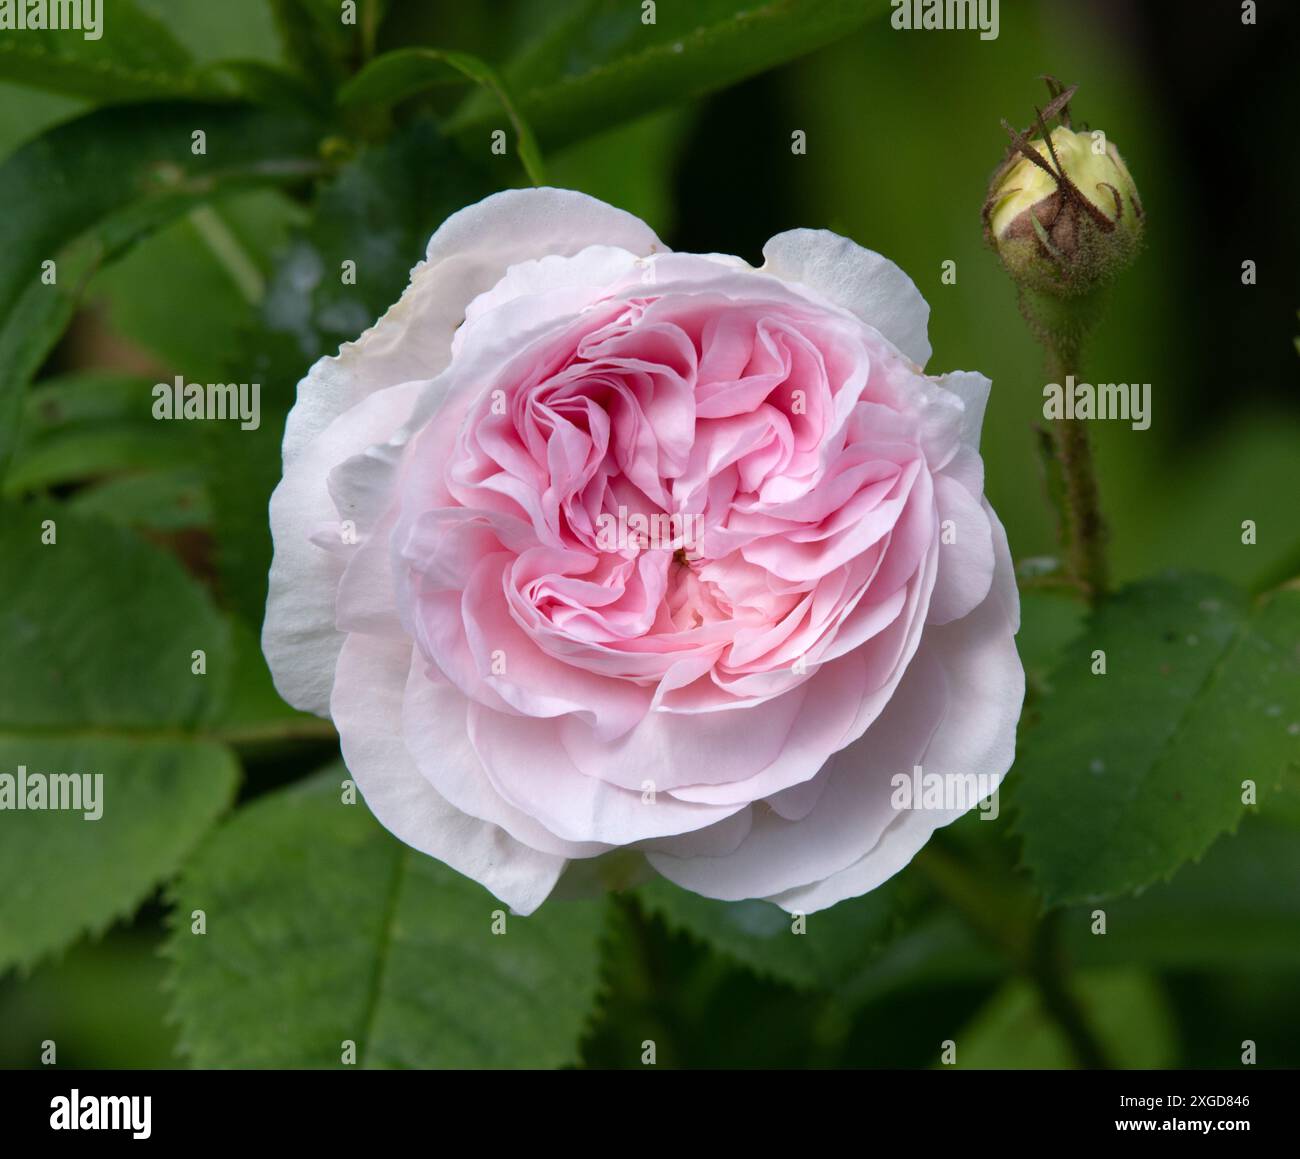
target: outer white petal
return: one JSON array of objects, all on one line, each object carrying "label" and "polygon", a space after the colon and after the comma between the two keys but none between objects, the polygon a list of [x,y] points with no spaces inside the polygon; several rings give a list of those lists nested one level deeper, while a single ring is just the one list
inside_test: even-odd
[{"label": "outer white petal", "polygon": [[965,412],[961,432],[963,442],[973,449],[978,450],[984,414],[991,389],[991,381],[979,372],[963,371],[953,371],[937,379],[938,384],[960,397],[965,405]]},{"label": "outer white petal", "polygon": [[867,322],[922,368],[932,354],[927,334],[929,306],[912,280],[896,264],[848,239],[825,230],[797,229],[773,236],[764,247],[765,264],[761,271],[808,287]]},{"label": "outer white petal", "polygon": [[498,827],[462,813],[441,797],[421,774],[403,743],[401,721],[403,696],[411,660],[411,646],[402,642],[351,634],[339,657],[331,712],[339,730],[344,760],[375,817],[391,832],[407,844],[475,880],[521,915],[531,913],[547,898],[567,863],[565,858],[543,853],[521,844]]},{"label": "outer white petal", "polygon": [[339,464],[387,438],[405,422],[424,384],[412,381],[373,394],[321,434],[286,470],[270,501],[270,520],[275,552],[269,576],[267,612],[263,623],[262,646],[277,689],[287,702],[302,710],[327,715],[335,665],[344,639],[335,622],[336,598],[347,557],[319,546],[310,537],[338,523],[339,515],[328,488],[329,473]]}]

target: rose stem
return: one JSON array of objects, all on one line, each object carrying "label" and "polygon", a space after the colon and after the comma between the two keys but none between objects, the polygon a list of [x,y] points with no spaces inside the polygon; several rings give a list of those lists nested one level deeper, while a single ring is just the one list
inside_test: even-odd
[{"label": "rose stem", "polygon": [[[1064,519],[1062,528],[1067,565],[1073,579],[1092,603],[1107,593],[1108,567],[1105,548],[1106,534],[1089,435],[1083,419],[1062,417],[1050,423],[1057,458],[1064,478]],[[1060,299],[1026,289],[1021,296],[1021,310],[1045,350],[1047,378],[1066,392],[1071,375],[1078,382],[1084,340],[1100,315],[1104,294],[1100,290],[1073,299]]]},{"label": "rose stem", "polygon": [[[1089,600],[1094,601],[1106,593],[1108,570],[1105,548],[1106,529],[1102,513],[1089,436],[1083,420],[1076,418],[1061,418],[1053,425],[1057,451],[1065,480],[1065,494],[1068,519],[1066,546],[1069,569]],[[1072,358],[1050,343],[1048,349],[1048,371],[1052,381],[1057,381],[1065,388],[1067,376],[1076,374],[1077,350]]]}]

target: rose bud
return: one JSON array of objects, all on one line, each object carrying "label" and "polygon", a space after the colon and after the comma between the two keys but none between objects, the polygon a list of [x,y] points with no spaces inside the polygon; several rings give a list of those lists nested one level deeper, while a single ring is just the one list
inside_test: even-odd
[{"label": "rose bud", "polygon": [[[1022,134],[1003,122],[1013,141],[1007,157],[993,177],[983,211],[986,237],[1017,284],[1056,296],[1073,297],[1090,292],[1129,264],[1139,249],[1145,218],[1138,191],[1118,150],[1101,131],[1075,132],[1069,123],[1068,104],[1075,88],[1057,92],[1031,132]],[[1046,122],[1059,113],[1062,125],[1048,133]]]}]

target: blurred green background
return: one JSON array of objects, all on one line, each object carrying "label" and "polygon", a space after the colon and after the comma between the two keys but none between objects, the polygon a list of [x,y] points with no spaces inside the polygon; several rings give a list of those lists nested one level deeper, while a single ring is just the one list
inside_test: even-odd
[{"label": "blurred green background", "polygon": [[[1300,572],[1300,397],[1297,393],[1297,152],[1288,146],[1297,19],[1291,5],[1261,3],[1260,27],[1242,27],[1239,6],[1002,1],[999,38],[891,30],[887,9],[827,45],[710,94],[565,144],[563,132],[538,126],[550,184],[581,189],[643,216],[672,247],[759,258],[767,236],[795,226],[827,227],[884,253],[910,273],[931,305],[932,372],[978,368],[995,383],[983,434],[988,496],[1006,525],[1017,561],[1059,553],[1032,430],[1041,417],[1042,357],[1018,314],[1014,289],[982,242],[979,215],[987,181],[1007,145],[1000,118],[1025,126],[1044,99],[1043,72],[1080,85],[1074,116],[1106,131],[1126,158],[1147,207],[1148,247],[1118,286],[1082,369],[1088,380],[1151,382],[1152,427],[1093,423],[1115,578],[1122,583],[1172,567],[1212,572],[1258,594]],[[391,182],[425,181],[444,205],[395,206],[393,188],[340,197],[323,232],[301,187],[237,193],[160,229],[90,278],[72,326],[42,366],[6,495],[59,502],[84,515],[127,525],[180,559],[230,613],[251,722],[275,727],[231,731],[244,769],[238,800],[247,803],[322,766],[334,753],[328,734],[264,703],[269,694],[253,641],[268,553],[256,503],[225,507],[224,490],[273,483],[276,423],[309,361],[360,330],[397,294],[385,283],[360,305],[315,288],[311,316],[300,305],[315,261],[327,268],[362,232],[399,285],[427,221],[523,175],[489,168],[447,178],[437,142],[413,133],[391,156]],[[1042,934],[1036,903],[1003,826],[965,820],[941,836],[927,866],[908,869],[884,910],[847,920],[817,962],[786,960],[770,941],[788,919],[760,904],[702,907],[660,886],[620,896],[601,920],[598,963],[583,981],[595,1000],[570,1049],[539,1059],[596,1066],[641,1066],[641,1041],[656,1040],[659,1066],[934,1066],[940,1041],[955,1037],[965,1066],[1070,1065],[1078,1060],[1003,940]],[[1237,1066],[1242,1040],[1268,1040],[1259,1065],[1300,1065],[1300,857],[1295,809],[1280,819],[1252,818],[1170,882],[1107,907],[1114,928],[1103,949],[1087,932],[1086,908],[1069,910],[1051,945],[1075,965],[1070,984],[1114,1062],[1146,1066]],[[0,1065],[35,1066],[41,1039],[57,1039],[61,1066],[181,1066],[162,945],[170,895],[156,891],[134,915],[0,980]],[[112,382],[220,381],[234,350],[262,375],[265,431],[252,443],[188,446],[173,429],[140,428],[111,407]],[[376,52],[414,43],[463,50],[499,64],[528,51],[565,6],[531,0],[463,5],[393,0],[376,32]],[[257,0],[139,0],[199,62],[241,58],[284,63],[272,6]],[[0,155],[101,103],[15,84],[0,84]],[[1034,697],[1083,614],[1068,599],[1027,601],[1023,648]],[[60,414],[43,427],[42,390],[85,400],[88,374],[106,380],[95,440]],[[404,104],[398,123],[458,109],[464,90],[452,85]],[[570,53],[600,50],[604,3]],[[194,995],[180,1004],[192,1038],[203,1035]],[[387,131],[359,122],[340,150]],[[951,865],[976,868],[976,886],[952,885]],[[1242,286],[1243,260],[1258,262],[1258,284]],[[421,1053],[393,1048],[389,1062],[421,1062]],[[807,155],[791,154],[792,131],[807,133]],[[217,1065],[220,1055],[199,1045],[187,1057]],[[1257,544],[1240,542],[1244,519],[1258,525]],[[956,261],[956,285],[940,282],[944,261]]]}]

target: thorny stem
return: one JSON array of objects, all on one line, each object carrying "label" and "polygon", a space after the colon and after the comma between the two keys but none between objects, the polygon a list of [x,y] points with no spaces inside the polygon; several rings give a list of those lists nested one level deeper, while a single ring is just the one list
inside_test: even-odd
[{"label": "thorny stem", "polygon": [[[1064,478],[1067,520],[1066,537],[1067,559],[1071,573],[1091,602],[1105,594],[1108,582],[1108,567],[1105,548],[1106,531],[1100,501],[1090,440],[1084,420],[1064,417],[1055,422],[1053,433]],[[1065,388],[1068,376],[1078,374],[1078,343],[1048,341],[1047,362],[1050,380],[1058,382]]]},{"label": "thorny stem", "polygon": [[[1106,534],[1089,435],[1083,419],[1062,417],[1051,423],[1051,436],[1064,484],[1063,538],[1066,561],[1072,578],[1089,600],[1094,602],[1106,593],[1108,582]],[[1071,378],[1079,382],[1083,342],[1101,310],[1100,292],[1066,301],[1025,289],[1021,298],[1022,310],[1033,332],[1045,348],[1047,380],[1059,384],[1063,391],[1068,390]]]}]

